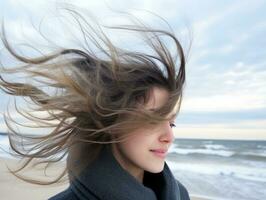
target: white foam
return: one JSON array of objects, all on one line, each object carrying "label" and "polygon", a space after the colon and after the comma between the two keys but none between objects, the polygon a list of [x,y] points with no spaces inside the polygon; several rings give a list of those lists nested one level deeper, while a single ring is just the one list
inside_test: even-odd
[{"label": "white foam", "polygon": [[223,145],[213,144],[205,144],[207,145],[203,145],[208,149],[212,149],[216,150],[223,149],[223,150],[227,148]]},{"label": "white foam", "polygon": [[243,179],[255,181],[264,182],[266,183],[266,169],[265,167],[261,168],[255,168],[243,166],[226,164],[205,163],[179,163],[171,161],[167,161],[167,164],[168,162],[170,168],[174,171],[187,171],[196,173],[201,174],[215,175],[226,176],[232,176]]},{"label": "white foam", "polygon": [[174,148],[169,150],[171,151],[169,152],[173,152],[179,154],[186,155],[196,153],[201,154],[212,155],[216,155],[225,157],[229,157],[235,154],[233,151],[224,150],[220,150],[204,149],[190,149],[184,148],[186,149],[182,148]]},{"label": "white foam", "polygon": [[261,145],[257,145],[257,148],[266,149],[266,146]]},{"label": "white foam", "polygon": [[243,152],[239,154],[241,155],[252,156],[256,156],[265,157],[266,159],[266,151],[262,151],[260,152]]}]

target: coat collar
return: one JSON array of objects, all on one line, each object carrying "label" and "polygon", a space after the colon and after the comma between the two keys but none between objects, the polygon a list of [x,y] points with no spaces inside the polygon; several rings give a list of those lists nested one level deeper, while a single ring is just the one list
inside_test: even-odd
[{"label": "coat collar", "polygon": [[110,146],[106,145],[108,146],[104,147],[96,160],[80,174],[80,176],[76,178],[72,181],[70,186],[73,192],[78,196],[80,200],[86,200],[88,196],[95,196],[101,200],[108,200],[112,199],[119,200],[139,200],[143,199],[154,200],[180,200],[179,189],[173,176],[168,167],[166,163],[163,171],[159,173],[155,174],[147,172],[144,173],[144,180],[143,184],[139,183],[136,179],[121,167],[112,154]]}]

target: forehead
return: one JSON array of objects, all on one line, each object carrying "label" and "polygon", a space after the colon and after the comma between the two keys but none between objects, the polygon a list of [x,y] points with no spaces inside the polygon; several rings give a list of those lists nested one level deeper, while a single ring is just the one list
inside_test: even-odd
[{"label": "forehead", "polygon": [[[151,111],[154,111],[163,106],[167,101],[169,97],[169,92],[165,89],[157,87],[155,87],[151,89],[150,93],[150,97],[148,101],[145,105],[145,109],[146,108]],[[178,109],[178,102],[173,110],[169,115],[171,117],[175,117],[177,113]]]},{"label": "forehead", "polygon": [[162,88],[157,87],[153,87],[152,89],[151,87],[150,96],[148,101],[145,105],[145,108],[150,109],[148,110],[155,109],[156,109],[162,106],[166,103],[169,96],[169,94],[167,90]]}]

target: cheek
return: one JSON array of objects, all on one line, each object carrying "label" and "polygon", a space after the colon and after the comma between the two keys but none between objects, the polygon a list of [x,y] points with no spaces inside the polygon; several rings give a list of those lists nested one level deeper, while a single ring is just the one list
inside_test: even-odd
[{"label": "cheek", "polygon": [[124,152],[129,156],[138,157],[141,155],[145,155],[145,153],[149,151],[149,150],[152,146],[153,140],[151,136],[136,135],[136,136],[130,138],[126,141],[122,143],[121,142],[121,147]]}]

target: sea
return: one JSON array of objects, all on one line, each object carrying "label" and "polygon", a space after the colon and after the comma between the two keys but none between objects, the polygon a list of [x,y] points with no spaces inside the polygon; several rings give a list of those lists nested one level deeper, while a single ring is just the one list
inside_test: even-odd
[{"label": "sea", "polygon": [[176,139],[170,150],[167,160],[168,164],[177,180],[181,182],[188,190],[190,194],[196,194],[197,196],[208,197],[217,200],[266,200],[266,141],[231,140],[219,140],[197,139]]},{"label": "sea", "polygon": [[[189,139],[175,139],[175,140],[171,147],[168,155],[166,161],[177,180],[183,184],[187,189],[190,195],[209,198],[216,200],[266,200],[266,141],[231,140]],[[0,157],[12,157],[4,151],[8,151],[9,147],[8,138],[4,135],[0,135]]]}]

